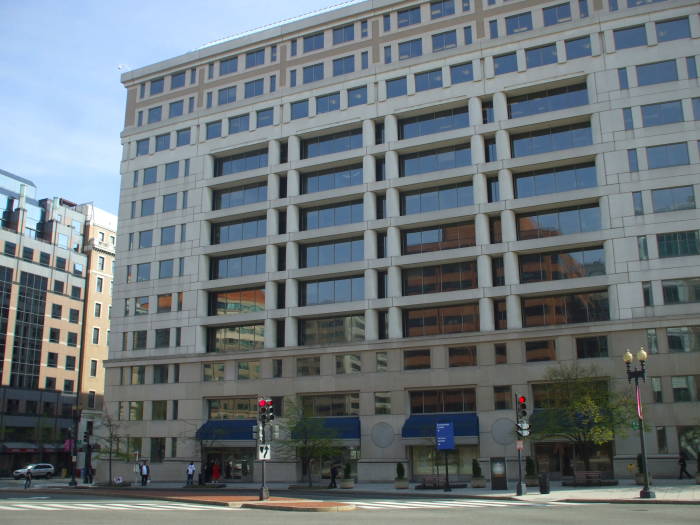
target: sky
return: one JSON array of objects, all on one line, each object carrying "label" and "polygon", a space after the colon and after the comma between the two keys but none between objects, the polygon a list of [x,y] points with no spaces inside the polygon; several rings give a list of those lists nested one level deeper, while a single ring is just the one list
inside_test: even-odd
[{"label": "sky", "polygon": [[126,92],[120,81],[121,73],[192,51],[210,42],[333,6],[344,4],[343,0],[179,0],[0,0],[0,168],[33,181],[37,187],[37,198],[61,197],[76,203],[92,202],[98,207],[115,214],[118,208],[121,149],[120,134],[123,127]]}]

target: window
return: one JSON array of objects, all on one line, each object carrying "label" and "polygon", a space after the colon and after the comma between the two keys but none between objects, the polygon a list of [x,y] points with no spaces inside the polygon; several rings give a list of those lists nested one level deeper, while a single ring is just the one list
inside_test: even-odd
[{"label": "window", "polygon": [[618,71],[618,81],[620,89],[629,89],[629,85],[627,73],[627,68],[618,68],[617,73]]},{"label": "window", "polygon": [[512,390],[510,385],[506,386],[493,386],[494,398],[494,410],[512,410],[513,406],[512,407],[513,397]]},{"label": "window", "polygon": [[91,358],[90,363],[90,367],[89,371],[90,377],[96,377],[97,375],[97,364],[98,364],[97,360]]},{"label": "window", "polygon": [[695,209],[695,205],[694,190],[692,186],[681,187],[652,190],[652,203],[654,213],[658,213],[683,210],[688,209]]},{"label": "window", "polygon": [[174,263],[173,259],[169,259],[165,260],[159,261],[159,279],[168,278],[173,277],[173,265]]},{"label": "window", "polygon": [[136,141],[136,156],[148,155],[149,151],[149,139],[142,139]]},{"label": "window", "polygon": [[62,311],[62,305],[56,304],[52,304],[52,308],[51,317],[55,319],[61,319]]},{"label": "window", "polygon": [[363,220],[363,205],[362,201],[356,201],[343,204],[339,204],[303,209],[301,213],[301,228],[303,231],[360,222]]},{"label": "window", "polygon": [[471,164],[471,151],[469,145],[458,145],[456,146],[409,154],[399,156],[400,176],[405,177],[436,171],[451,169],[459,167],[468,166]]},{"label": "window", "polygon": [[265,127],[273,125],[273,108],[269,108],[265,109],[256,111],[256,127],[259,128]]},{"label": "window", "polygon": [[671,384],[673,392],[673,398],[674,402],[683,402],[696,401],[700,400],[700,375],[690,376],[671,376]]},{"label": "window", "polygon": [[65,283],[61,281],[55,279],[54,283],[54,287],[53,289],[55,293],[62,294],[64,293],[64,289]]},{"label": "window", "polygon": [[467,63],[450,66],[451,82],[453,84],[461,83],[471,81],[473,80],[473,67],[471,62]]},{"label": "window", "polygon": [[216,160],[214,177],[216,177],[234,174],[268,166],[268,153],[267,149],[262,149],[222,158]]},{"label": "window", "polygon": [[675,60],[668,60],[666,61],[658,62],[649,64],[645,64],[636,66],[638,85],[643,86],[678,80],[678,76],[676,62]]},{"label": "window", "polygon": [[[230,315],[236,313],[243,313],[264,311],[265,307],[265,293],[263,288],[257,288],[253,289],[249,289],[215,292],[209,293],[209,315]],[[171,311],[169,307],[167,311]]]},{"label": "window", "polygon": [[236,100],[236,86],[231,86],[233,87],[223,88],[218,90],[218,105],[223,105],[235,102]]},{"label": "window", "polygon": [[509,35],[532,30],[532,17],[530,12],[526,12],[515,15],[509,16],[505,18],[506,28],[506,33]]},{"label": "window", "polygon": [[338,76],[355,72],[354,59],[354,55],[349,56],[340,58],[333,60],[333,76]]},{"label": "window", "polygon": [[295,39],[296,40],[292,40],[290,44],[290,56],[296,56],[297,54],[297,40]]},{"label": "window", "polygon": [[213,207],[215,210],[229,208],[259,202],[267,201],[267,183],[257,183],[228,189],[215,191],[213,197]]},{"label": "window", "polygon": [[686,38],[691,38],[689,22],[688,17],[672,20],[656,22],[656,33],[658,42],[663,42]]},{"label": "window", "polygon": [[349,316],[309,319],[300,320],[299,324],[300,344],[307,345],[337,344],[364,341],[365,333],[364,315],[349,315]]},{"label": "window", "polygon": [[320,376],[320,357],[316,356],[317,357],[300,357],[296,359],[297,376],[301,377],[312,376]]},{"label": "window", "polygon": [[700,255],[700,231],[694,230],[692,231],[687,231],[657,234],[657,240],[659,257],[663,258],[696,255]]},{"label": "window", "polygon": [[139,248],[147,248],[152,246],[153,232],[152,230],[147,230],[145,231],[139,232]]},{"label": "window", "polygon": [[454,30],[432,35],[432,48],[433,52],[437,52],[448,49],[456,47],[457,43],[456,32],[457,31]]},{"label": "window", "polygon": [[402,253],[406,255],[414,253],[423,253],[473,246],[475,245],[475,230],[473,222],[433,226],[414,230],[410,230],[402,232]]},{"label": "window", "polygon": [[613,31],[616,50],[618,50],[647,45],[646,32],[644,25],[639,26],[624,28]]},{"label": "window", "polygon": [[360,239],[347,239],[315,244],[303,245],[300,248],[300,266],[304,268],[338,264],[362,260],[364,259],[364,242],[361,237]]},{"label": "window", "polygon": [[231,58],[224,59],[219,62],[219,74],[220,76],[236,72],[237,68],[238,57],[229,57]]},{"label": "window", "polygon": [[246,99],[262,95],[264,91],[264,79],[257,79],[252,81],[246,82],[244,85],[244,95]]},{"label": "window", "polygon": [[170,328],[165,328],[161,329],[155,329],[155,348],[166,348],[170,346]]},{"label": "window", "polygon": [[415,74],[415,90],[418,92],[437,88],[441,88],[443,84],[442,79],[442,70],[440,69],[431,71]]},{"label": "window", "polygon": [[66,392],[72,392],[74,387],[74,380],[64,379],[63,391]]},{"label": "window", "polygon": [[425,350],[405,350],[403,353],[403,369],[408,370],[429,369],[431,365],[430,360],[430,349]]},{"label": "window", "polygon": [[364,276],[357,276],[351,277],[302,282],[300,288],[300,305],[305,306],[321,304],[327,304],[343,302],[355,301],[364,299]]},{"label": "window", "polygon": [[463,412],[472,412],[476,411],[476,397],[474,388],[464,388],[466,389],[444,390],[416,391],[409,391],[411,414],[432,413]]},{"label": "window", "polygon": [[518,157],[578,147],[587,146],[592,144],[591,124],[589,122],[577,124],[511,135],[511,149],[513,157]]},{"label": "window", "polygon": [[150,280],[150,263],[140,263],[135,266],[137,266],[136,281],[141,282]]},{"label": "window", "polygon": [[185,83],[185,71],[177,73],[171,75],[171,84],[170,89],[176,89],[182,87],[184,87]]},{"label": "window", "polygon": [[73,332],[68,332],[67,336],[67,340],[66,344],[71,347],[77,347],[78,334]]},{"label": "window", "polygon": [[494,19],[489,21],[489,35],[491,39],[495,39],[498,38],[498,24],[497,20]]},{"label": "window", "polygon": [[94,316],[97,318],[101,317],[101,307],[102,307],[101,303],[95,303],[94,308]]},{"label": "window", "polygon": [[663,403],[663,398],[662,381],[661,377],[651,377],[651,387],[653,399],[653,403]]},{"label": "window", "polygon": [[358,105],[367,104],[367,86],[360,86],[362,87],[353,88],[348,90],[348,106],[351,107]]},{"label": "window", "polygon": [[203,363],[203,382],[215,382],[224,381],[224,375],[225,367],[224,363]]},{"label": "window", "polygon": [[532,48],[526,50],[526,63],[528,68],[532,68],[555,63],[557,62],[557,53],[555,44],[548,44],[548,45]]},{"label": "window", "polygon": [[694,56],[686,57],[686,62],[688,74],[689,79],[698,79],[698,74],[696,61]]},{"label": "window", "polygon": [[634,126],[632,112],[631,108],[623,108],[623,115],[624,129],[626,130],[630,130],[634,128]]},{"label": "window", "polygon": [[644,127],[669,124],[683,121],[683,113],[681,101],[673,101],[642,106],[641,108]]},{"label": "window", "polygon": [[177,147],[188,145],[190,144],[191,137],[191,133],[190,128],[179,130],[176,133],[176,143]]},{"label": "window", "polygon": [[150,93],[149,93],[151,96],[162,93],[164,89],[164,80],[165,79],[162,78],[158,79],[151,80],[150,85]]},{"label": "window", "polygon": [[368,36],[368,21],[366,20],[362,20],[360,25],[361,29],[361,38],[367,38]]},{"label": "window", "polygon": [[465,128],[469,126],[469,115],[466,107],[463,107],[454,109],[442,111],[399,120],[399,139],[402,140],[461,128]]},{"label": "window", "polygon": [[210,270],[210,279],[219,279],[231,277],[238,277],[246,275],[251,275],[260,274],[265,272],[265,252],[260,253],[253,253],[241,255],[234,255],[211,259]]},{"label": "window", "polygon": [[526,327],[568,324],[609,320],[609,308],[607,291],[590,292],[566,294],[522,299],[523,326]]},{"label": "window", "polygon": [[45,380],[45,389],[48,390],[56,390],[56,378],[50,377],[46,377]]},{"label": "window", "polygon": [[392,61],[391,50],[391,46],[385,46],[384,49],[384,63],[389,65]]},{"label": "window", "polygon": [[361,373],[362,369],[361,364],[361,358],[359,354],[343,354],[335,356],[335,373],[340,375],[349,374]]},{"label": "window", "polygon": [[607,336],[594,336],[590,337],[576,338],[576,343],[577,359],[608,357],[608,347]]},{"label": "window", "polygon": [[[157,401],[152,401],[152,420],[167,420],[167,401],[163,400],[159,400]],[[151,452],[153,453],[153,449]]]},{"label": "window", "polygon": [[679,353],[700,352],[700,326],[691,326],[687,327],[670,327],[666,329],[669,351],[672,353]]},{"label": "window", "polygon": [[473,43],[472,28],[471,26],[468,26],[464,28],[464,37],[465,45],[469,45]]},{"label": "window", "polygon": [[210,122],[206,124],[206,139],[208,140],[216,138],[221,137],[222,129],[222,122],[223,121],[219,120],[214,122]]},{"label": "window", "polygon": [[[628,159],[628,163],[630,172],[639,172],[637,153],[636,148],[627,150]],[[635,194],[639,193],[640,204],[639,208],[635,207],[635,215],[639,215],[643,214],[643,210],[641,213],[637,213],[638,209],[641,210],[641,193],[635,191]]]},{"label": "window", "polygon": [[246,68],[250,68],[262,65],[264,64],[265,53],[265,49],[260,49],[246,53]]},{"label": "window", "polygon": [[305,84],[315,82],[324,79],[324,67],[323,63],[319,63],[313,65],[307,66],[303,68],[303,83]]},{"label": "window", "polygon": [[311,35],[305,36],[303,39],[303,52],[305,53],[310,52],[316,50],[323,49],[324,45],[324,35],[322,32]]},{"label": "window", "polygon": [[663,280],[662,285],[664,304],[686,304],[700,302],[700,278],[688,278],[686,279]]},{"label": "window", "polygon": [[405,337],[416,337],[440,334],[471,332],[479,331],[479,313],[477,304],[463,304],[410,310],[404,310],[404,329]]},{"label": "window", "polygon": [[79,321],[79,317],[80,311],[77,309],[72,309],[72,307],[69,311],[69,322],[72,323],[77,324]]},{"label": "window", "polygon": [[162,211],[167,212],[172,211],[177,209],[177,193],[170,193],[172,194],[167,194],[163,196],[162,201]]},{"label": "window", "polygon": [[411,25],[418,24],[421,22],[420,7],[416,5],[416,7],[400,11],[399,10],[397,14],[398,18],[398,28],[405,27]]},{"label": "window", "polygon": [[340,105],[340,93],[336,92],[331,94],[320,96],[316,98],[316,110],[317,114],[319,114],[334,111],[339,109]]},{"label": "window", "polygon": [[520,282],[525,283],[536,282],[605,275],[604,249],[600,248],[585,248],[581,249],[567,250],[554,252],[529,254],[519,254],[519,262]]},{"label": "window", "polygon": [[386,81],[386,85],[387,97],[390,98],[406,95],[407,93],[407,77],[402,77]]},{"label": "window", "polygon": [[294,102],[290,104],[291,114],[291,119],[293,120],[301,118],[304,118],[308,116],[308,99],[300,101]]},{"label": "window", "polygon": [[148,113],[147,120],[148,124],[159,122],[162,118],[162,106],[158,106],[153,108],[149,108]]},{"label": "window", "polygon": [[589,36],[578,38],[565,41],[565,44],[567,60],[571,60],[588,56],[591,56],[591,45]]},{"label": "window", "polygon": [[600,215],[598,204],[593,204],[548,211],[540,211],[518,215],[516,219],[519,240],[523,240],[548,237],[558,235],[566,235],[575,233],[600,230],[601,226]]},{"label": "window", "polygon": [[302,140],[301,145],[301,158],[305,159],[360,148],[362,147],[362,129],[357,129]]},{"label": "window", "polygon": [[477,353],[476,346],[466,346],[468,347],[448,348],[448,355],[449,367],[454,367],[477,366]]},{"label": "window", "polygon": [[688,154],[687,143],[683,142],[684,143],[669,144],[647,147],[646,149],[648,165],[649,169],[654,169],[689,164],[689,158]]},{"label": "window", "polygon": [[249,380],[255,380],[261,378],[261,366],[260,361],[237,361],[237,379],[242,381]]},{"label": "window", "polygon": [[554,340],[542,340],[538,341],[525,341],[525,353],[527,362],[547,361],[556,360],[555,344]]},{"label": "window", "polygon": [[296,77],[297,71],[295,70],[290,70],[290,87],[296,87],[297,81],[297,75]]},{"label": "window", "polygon": [[[4,254],[11,257],[14,257],[16,252],[16,244],[12,242],[8,241],[5,241],[4,248]],[[65,261],[64,263],[64,268],[65,266]]]},{"label": "window", "polygon": [[571,10],[569,2],[561,4],[543,9],[544,26],[549,26],[571,20]]},{"label": "window", "polygon": [[211,244],[219,244],[266,236],[266,217],[262,217],[230,222],[213,224],[211,228]]},{"label": "window", "polygon": [[387,415],[391,413],[391,392],[374,392],[374,415]]},{"label": "window", "polygon": [[96,344],[95,345],[99,344],[99,328],[94,327],[93,329],[92,336],[92,344]]},{"label": "window", "polygon": [[498,75],[517,71],[517,57],[515,52],[507,54],[493,57],[494,63],[494,71],[496,75]]},{"label": "window", "polygon": [[362,53],[361,51],[361,67],[363,70],[368,68],[368,53],[367,51],[363,51]]},{"label": "window", "polygon": [[383,14],[383,32],[387,32],[391,30],[391,19],[389,14],[385,14],[384,16]]},{"label": "window", "polygon": [[53,352],[48,352],[47,357],[47,367],[56,368],[58,363],[58,354]]},{"label": "window", "polygon": [[80,287],[76,286],[72,286],[71,289],[71,297],[75,299],[79,299],[81,298],[82,290]]},{"label": "window", "polygon": [[344,43],[349,42],[354,40],[354,24],[349,24],[342,27],[334,28],[332,33],[333,43],[335,45]]},{"label": "window", "polygon": [[593,187],[597,185],[595,164],[591,163],[581,164],[514,174],[514,181],[516,198],[525,198],[540,195]]},{"label": "window", "polygon": [[430,3],[430,7],[431,19],[435,19],[455,14],[454,0],[438,0]]},{"label": "window", "polygon": [[[691,102],[692,102],[693,112],[693,119],[696,120],[700,120],[700,97],[696,98],[693,98]],[[45,264],[48,265],[48,262]]]},{"label": "window", "polygon": [[474,205],[473,188],[471,182],[467,183],[463,183],[423,189],[412,192],[407,192],[401,195],[401,215],[407,215],[421,213],[470,205]]},{"label": "window", "polygon": [[362,184],[363,180],[363,176],[362,165],[360,164],[304,174],[302,174],[302,193],[312,193]]},{"label": "window", "polygon": [[184,111],[184,100],[172,102],[169,105],[169,113],[168,118],[174,118],[183,115]]},{"label": "window", "polygon": [[422,39],[415,39],[410,41],[399,43],[398,47],[399,53],[399,60],[403,60],[422,56]]}]

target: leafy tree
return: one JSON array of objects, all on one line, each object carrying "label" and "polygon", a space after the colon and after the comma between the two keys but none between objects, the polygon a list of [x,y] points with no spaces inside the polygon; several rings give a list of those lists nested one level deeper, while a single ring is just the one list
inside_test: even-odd
[{"label": "leafy tree", "polygon": [[120,450],[120,444],[122,440],[126,440],[126,436],[121,433],[120,423],[111,416],[105,410],[98,421],[93,435],[95,444],[93,451],[97,450],[96,458],[101,459],[107,459],[108,465],[108,484],[112,485],[112,465],[114,460],[129,461],[130,457],[128,453]]},{"label": "leafy tree", "polygon": [[577,454],[582,460],[586,470],[590,470],[590,459],[596,446],[611,442],[617,432],[624,436],[636,418],[635,407],[631,396],[612,391],[609,387],[609,378],[603,376],[595,366],[585,366],[575,363],[569,365],[561,363],[546,371],[545,378],[548,382],[545,387],[544,410],[537,412],[532,419],[532,438],[537,439],[563,439],[573,444]]}]

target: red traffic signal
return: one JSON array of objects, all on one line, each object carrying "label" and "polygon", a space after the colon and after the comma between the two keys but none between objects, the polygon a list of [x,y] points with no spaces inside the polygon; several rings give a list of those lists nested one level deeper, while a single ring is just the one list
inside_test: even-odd
[{"label": "red traffic signal", "polygon": [[265,407],[267,403],[267,401],[266,400],[261,398],[261,399],[258,400],[258,406],[261,408]]},{"label": "red traffic signal", "polygon": [[517,412],[517,416],[519,420],[523,420],[527,419],[528,415],[527,401],[526,396],[520,394],[517,398],[518,403]]},{"label": "red traffic signal", "polygon": [[521,405],[522,404],[526,403],[526,399],[524,395],[523,397],[522,395],[518,397],[518,401]]}]

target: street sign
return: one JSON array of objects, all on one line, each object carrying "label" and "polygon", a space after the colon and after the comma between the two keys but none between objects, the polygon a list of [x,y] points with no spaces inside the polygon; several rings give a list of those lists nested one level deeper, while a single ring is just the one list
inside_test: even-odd
[{"label": "street sign", "polygon": [[524,448],[524,444],[523,440],[516,440],[516,450],[518,450],[522,451]]},{"label": "street sign", "polygon": [[454,450],[455,448],[454,431],[453,422],[446,422],[444,423],[436,423],[436,441],[438,450]]},{"label": "street sign", "polygon": [[271,459],[271,449],[270,444],[261,444],[257,446],[257,459],[263,461],[267,461]]},{"label": "street sign", "polygon": [[524,430],[529,430],[530,426],[528,422],[526,421],[522,421],[517,424],[519,429]]}]

